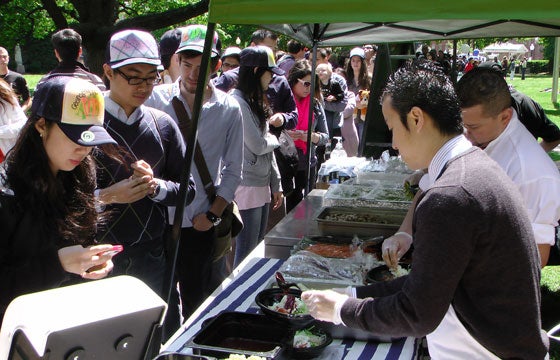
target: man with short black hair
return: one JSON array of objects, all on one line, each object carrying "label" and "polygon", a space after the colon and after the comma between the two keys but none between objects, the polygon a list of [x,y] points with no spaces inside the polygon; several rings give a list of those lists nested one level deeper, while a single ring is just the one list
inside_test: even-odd
[{"label": "man with short black hair", "polygon": [[379,335],[399,337],[408,336],[419,338],[426,336],[430,357],[437,359],[544,359],[547,354],[548,340],[541,330],[540,309],[540,275],[537,251],[529,218],[516,186],[502,169],[485,152],[471,144],[463,134],[461,111],[452,83],[434,63],[425,62],[410,68],[399,69],[391,76],[382,95],[382,111],[387,125],[392,134],[392,145],[411,169],[428,169],[425,185],[417,200],[412,225],[415,246],[410,273],[390,281],[348,289],[304,292],[302,296],[311,315],[317,319],[362,329]]},{"label": "man with short black hair", "polygon": [[287,53],[278,61],[277,66],[283,70],[284,70],[286,77],[293,66],[297,60],[303,59],[305,56],[305,47],[299,42],[293,39],[290,39],[287,44]]},{"label": "man with short black hair", "polygon": [[73,29],[67,28],[58,31],[52,35],[51,40],[54,50],[55,56],[59,62],[57,67],[44,76],[37,84],[37,88],[41,86],[44,82],[53,77],[58,76],[69,76],[82,79],[90,82],[97,86],[101,91],[105,91],[106,87],[101,78],[90,72],[88,68],[78,60],[83,53],[82,46],[82,38],[80,34]]},{"label": "man with short black hair", "polygon": [[182,28],[176,28],[178,29],[167,30],[162,36],[159,43],[161,61],[164,69],[161,73],[162,81],[163,84],[170,84],[176,81],[180,75],[179,64],[177,57],[176,51],[180,43],[181,39]]},{"label": "man with short black hair", "polygon": [[[123,245],[124,249],[114,260],[113,275],[129,275],[138,277],[162,297],[168,296],[164,292],[168,262],[164,245],[168,206],[176,205],[184,159],[185,145],[178,126],[168,114],[143,105],[160,79],[157,69],[160,59],[156,41],[150,33],[138,30],[123,30],[113,35],[108,44],[108,60],[103,66],[105,75],[110,83],[110,90],[105,93],[105,128],[124,150],[123,159],[124,164],[103,153],[97,153],[98,173],[96,197],[113,217],[101,227],[96,240]],[[188,186],[187,203],[191,202],[194,196],[194,185],[191,180]]]},{"label": "man with short black hair", "polygon": [[221,74],[234,69],[238,68],[240,65],[240,56],[241,50],[239,47],[231,46],[226,48],[221,58],[222,63],[221,68]]},{"label": "man with short black hair", "polygon": [[[519,120],[536,139],[541,139],[540,146],[547,152],[551,151],[560,144],[560,128],[548,118],[543,108],[538,103],[528,96],[522,93],[511,86],[509,86],[511,97],[512,107],[516,110]],[[502,66],[498,63],[496,58],[495,62],[489,61],[483,62],[477,67],[482,68],[490,68],[502,74],[503,74]]]},{"label": "man with short black hair", "polygon": [[487,68],[476,68],[463,76],[457,84],[457,92],[461,107],[466,134],[473,144],[481,148],[500,165],[518,187],[528,211],[540,255],[541,267],[547,264],[551,245],[555,244],[555,228],[560,218],[560,174],[554,163],[520,121],[516,109],[512,105],[512,98],[507,83],[498,72]]}]

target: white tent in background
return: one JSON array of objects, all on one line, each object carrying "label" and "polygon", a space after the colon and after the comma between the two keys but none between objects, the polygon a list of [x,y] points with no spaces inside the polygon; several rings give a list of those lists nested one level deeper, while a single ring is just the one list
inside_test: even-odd
[{"label": "white tent in background", "polygon": [[503,43],[495,43],[486,47],[483,49],[485,53],[492,53],[505,54],[503,53],[512,54],[522,54],[530,52],[529,51],[524,44],[515,44],[507,42]]}]

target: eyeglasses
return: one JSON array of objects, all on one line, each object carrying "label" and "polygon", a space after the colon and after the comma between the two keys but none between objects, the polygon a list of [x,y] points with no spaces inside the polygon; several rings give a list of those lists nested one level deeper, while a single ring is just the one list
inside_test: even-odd
[{"label": "eyeglasses", "polygon": [[161,79],[159,76],[157,77],[142,78],[138,77],[130,77],[117,68],[118,69],[114,69],[114,71],[121,75],[127,81],[129,85],[141,85],[144,81],[148,86],[155,85],[156,85],[160,83]]},{"label": "eyeglasses", "polygon": [[300,82],[305,88],[309,88],[311,86],[311,82],[309,81],[304,81],[301,79],[297,79],[299,83]]},{"label": "eyeglasses", "polygon": [[240,66],[238,65],[240,64],[234,64],[226,62],[223,62],[222,67],[230,69],[234,69]]}]

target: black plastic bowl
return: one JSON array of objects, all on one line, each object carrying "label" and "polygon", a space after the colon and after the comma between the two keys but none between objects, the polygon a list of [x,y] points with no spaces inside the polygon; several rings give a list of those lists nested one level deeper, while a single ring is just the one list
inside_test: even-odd
[{"label": "black plastic bowl", "polygon": [[[307,327],[316,320],[310,314],[286,314],[275,311],[268,307],[271,306],[275,303],[280,301],[285,293],[280,288],[269,288],[258,293],[255,299],[256,304],[258,305],[263,313],[271,319],[284,324],[294,329],[302,329]],[[301,290],[290,288],[287,293],[293,295],[297,298],[301,297]]]},{"label": "black plastic bowl", "polygon": [[328,345],[330,345],[333,340],[332,336],[330,334],[319,329],[314,329],[311,331],[315,334],[324,336],[324,342],[318,345],[313,347],[303,348],[296,348],[292,347],[291,352],[291,358],[296,359],[311,359],[319,356],[324,350]]},{"label": "black plastic bowl", "polygon": [[[372,283],[390,281],[395,279],[394,275],[390,271],[387,265],[381,265],[372,269],[368,272],[366,276],[366,280],[368,283]],[[410,264],[406,263],[399,263],[400,266],[406,270],[410,270]]]}]

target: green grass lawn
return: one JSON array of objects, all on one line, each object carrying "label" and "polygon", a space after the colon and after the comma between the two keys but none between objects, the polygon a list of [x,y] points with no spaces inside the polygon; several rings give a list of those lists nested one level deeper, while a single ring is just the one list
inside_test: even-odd
[{"label": "green grass lawn", "polygon": [[29,88],[31,92],[34,92],[36,85],[39,81],[44,75],[42,74],[25,74],[24,77],[26,80]]},{"label": "green grass lawn", "polygon": [[[550,90],[552,87],[552,77],[549,75],[527,75],[525,80],[521,80],[520,76],[517,74],[513,81],[509,81],[509,74],[506,78],[508,84],[513,85],[515,89],[529,96],[540,104],[549,118],[560,127],[560,108],[558,103],[552,103],[552,94]],[[560,94],[558,98],[560,99]]]}]

